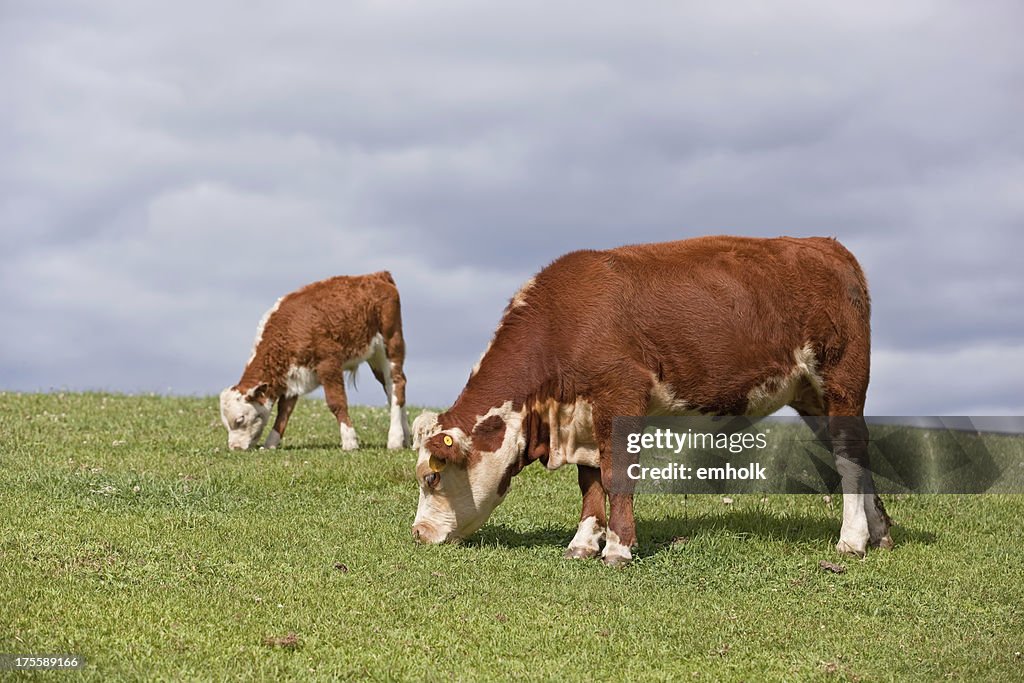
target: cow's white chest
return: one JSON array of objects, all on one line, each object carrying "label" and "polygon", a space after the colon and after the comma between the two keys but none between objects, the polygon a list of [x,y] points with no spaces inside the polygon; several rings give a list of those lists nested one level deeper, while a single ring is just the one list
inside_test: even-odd
[{"label": "cow's white chest", "polygon": [[302,396],[312,391],[320,386],[319,378],[315,370],[311,368],[303,366],[291,366],[288,370],[285,378],[286,392],[286,396]]},{"label": "cow's white chest", "polygon": [[557,469],[566,464],[573,464],[597,467],[601,464],[593,427],[592,407],[588,400],[578,399],[570,404],[549,400],[544,406],[538,406],[540,417],[548,425],[550,437],[547,469]]}]

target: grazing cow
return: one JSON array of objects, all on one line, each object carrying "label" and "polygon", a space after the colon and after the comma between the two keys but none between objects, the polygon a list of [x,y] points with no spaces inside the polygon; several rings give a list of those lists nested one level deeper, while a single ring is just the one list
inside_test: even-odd
[{"label": "grazing cow", "polygon": [[284,435],[289,417],[299,397],[323,385],[328,407],[338,420],[343,450],[358,449],[357,437],[349,417],[344,381],[344,371],[354,373],[359,364],[365,361],[384,388],[391,410],[387,445],[389,449],[408,447],[410,438],[405,403],[406,380],[403,369],[405,351],[402,333],[399,293],[389,272],[380,272],[361,276],[339,276],[310,284],[279,299],[260,321],[252,352],[239,382],[220,394],[221,418],[228,431],[228,444],[231,449],[246,449],[258,442],[274,403],[278,402],[277,418],[265,444],[266,448],[276,448]]},{"label": "grazing cow", "polygon": [[868,544],[891,548],[890,521],[867,472],[866,431],[862,415],[869,376],[869,298],[865,278],[855,258],[833,238],[759,239],[718,236],[597,251],[576,251],[559,258],[527,282],[511,300],[491,342],[453,406],[442,414],[423,413],[413,425],[420,498],[412,535],[421,542],[437,543],[464,538],[479,528],[505,496],[513,476],[535,459],[553,469],[567,462],[576,464],[583,501],[579,527],[567,550],[566,557],[602,556],[606,565],[628,564],[636,541],[632,495],[612,491],[612,417],[621,416],[706,414],[764,416],[788,404],[805,416],[830,416],[827,436],[844,483],[843,518],[837,551],[863,554]]}]

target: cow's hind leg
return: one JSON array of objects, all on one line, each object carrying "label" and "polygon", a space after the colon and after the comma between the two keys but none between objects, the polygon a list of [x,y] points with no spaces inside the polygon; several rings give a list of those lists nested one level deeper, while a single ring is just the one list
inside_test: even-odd
[{"label": "cow's hind leg", "polygon": [[274,425],[264,444],[264,448],[271,449],[276,448],[280,443],[283,438],[290,416],[298,400],[298,396],[291,396],[280,399],[277,410],[277,414]]},{"label": "cow's hind leg", "polygon": [[869,530],[869,543],[873,548],[892,549],[894,545],[890,532],[892,522],[887,513],[881,498],[876,494],[869,498],[865,497],[865,504]]},{"label": "cow's hind leg", "polygon": [[392,384],[389,392],[390,422],[388,440],[388,448],[410,448],[413,440],[406,407],[406,378],[404,372],[404,341],[399,330],[389,338],[386,349],[389,372]]},{"label": "cow's hind leg", "polygon": [[869,490],[868,483],[870,474],[867,470],[866,430],[861,416],[830,416],[829,429],[837,469],[840,475],[843,494],[843,515],[839,541],[836,546],[838,552],[861,556],[865,554],[869,537],[869,532],[865,504],[865,500],[869,495],[873,496],[873,490]]},{"label": "cow's hind leg", "polygon": [[[874,491],[873,478],[870,471],[865,440],[863,455],[854,455],[860,447],[853,444],[845,444],[838,452],[833,441],[831,419],[811,416],[798,408],[801,414],[820,442],[833,453],[843,482],[843,528],[846,533],[842,533],[837,549],[841,552],[863,555],[864,549],[861,545],[863,525],[866,524],[868,543],[872,546],[889,549],[894,546],[889,533],[891,521],[886,512],[882,500]],[[840,422],[847,420],[862,420],[856,416],[837,418],[836,433],[840,434],[839,441],[843,441],[847,434],[856,434],[862,431],[866,438],[867,430],[853,425],[853,432],[845,431]],[[860,520],[860,509],[863,509],[863,524]]]},{"label": "cow's hind leg", "polygon": [[347,396],[344,383],[344,372],[341,364],[326,360],[317,367],[319,377],[323,386],[328,407],[335,416],[338,422],[343,450],[356,450],[359,446],[357,436],[348,413]]},{"label": "cow's hind leg", "polygon": [[890,549],[894,545],[889,532],[891,523],[881,499],[875,492],[868,456],[868,433],[860,405],[850,405],[839,397],[847,392],[833,392],[831,398],[821,395],[809,383],[790,406],[796,409],[821,442],[833,453],[842,482],[843,492],[843,521],[839,541],[836,547],[839,552],[863,556],[868,546]]},{"label": "cow's hind leg", "polygon": [[404,353],[404,342],[400,329],[391,332],[385,343],[385,347],[368,360],[375,375],[382,385],[388,401],[390,412],[390,421],[387,442],[387,449],[399,449],[411,447],[412,437],[405,402],[406,379],[403,371]]},{"label": "cow's hind leg", "polygon": [[868,431],[862,415],[830,415],[829,430],[837,467],[841,477],[843,492],[843,521],[839,541],[836,547],[839,552],[863,556],[869,543],[873,547],[892,548],[893,542],[889,533],[891,523],[880,497],[876,494],[868,457]]},{"label": "cow's hind leg", "polygon": [[578,464],[578,481],[583,500],[580,520],[577,531],[565,552],[564,557],[572,559],[584,559],[596,557],[601,552],[600,543],[604,538],[607,525],[605,492],[601,482],[601,469]]},{"label": "cow's hind leg", "polygon": [[843,491],[843,523],[837,548],[839,552],[854,554],[860,556],[864,555],[867,544],[877,548],[892,549],[893,543],[890,533],[891,521],[880,498],[876,493],[868,455],[869,433],[862,414],[852,415],[830,415],[829,426],[837,468],[841,476]]}]

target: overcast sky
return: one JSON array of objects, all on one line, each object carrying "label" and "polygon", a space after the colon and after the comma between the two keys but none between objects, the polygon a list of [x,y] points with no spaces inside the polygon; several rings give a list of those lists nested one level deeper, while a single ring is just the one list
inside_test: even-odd
[{"label": "overcast sky", "polygon": [[[219,2],[0,2],[0,330],[0,390],[92,389],[210,394],[238,381],[261,314],[282,294],[323,277],[391,269],[402,293],[410,402],[447,407],[455,398],[519,283],[568,250],[713,234],[837,236],[861,259],[873,291],[874,354],[868,412],[875,414],[1024,414],[1024,42],[1024,6],[1018,2],[743,3]],[[383,404],[383,394],[365,369],[354,402]]]}]

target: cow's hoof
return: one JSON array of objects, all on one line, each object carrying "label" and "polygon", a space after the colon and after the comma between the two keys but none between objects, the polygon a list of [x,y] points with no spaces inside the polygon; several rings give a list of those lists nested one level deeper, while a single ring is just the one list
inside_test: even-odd
[{"label": "cow's hoof", "polygon": [[392,450],[404,449],[406,440],[404,431],[399,427],[397,428],[393,425],[391,429],[389,429],[387,440],[387,449]]},{"label": "cow's hoof", "polygon": [[866,549],[862,544],[858,549],[858,547],[846,541],[840,540],[836,545],[836,550],[841,554],[847,554],[863,558],[866,553]]},{"label": "cow's hoof", "polygon": [[565,551],[563,555],[564,559],[590,559],[595,557],[600,553],[599,548],[595,547],[575,546],[577,547],[569,546]]},{"label": "cow's hoof", "polygon": [[343,451],[355,450],[359,448],[356,432],[353,428],[343,423],[339,424],[340,430],[341,442]]},{"label": "cow's hoof", "polygon": [[894,546],[894,543],[890,535],[887,534],[880,539],[871,541],[871,548],[878,548],[886,550],[892,550]]},{"label": "cow's hoof", "polygon": [[632,560],[631,554],[607,553],[602,558],[604,565],[608,567],[621,568],[630,564]]},{"label": "cow's hoof", "polygon": [[282,438],[276,430],[272,430],[268,436],[262,448],[269,449],[275,449],[280,443]]}]

